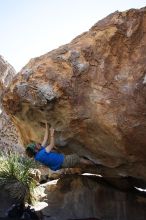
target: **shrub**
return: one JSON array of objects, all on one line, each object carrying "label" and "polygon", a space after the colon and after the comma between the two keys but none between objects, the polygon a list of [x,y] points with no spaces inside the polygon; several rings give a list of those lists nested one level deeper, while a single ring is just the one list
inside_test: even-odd
[{"label": "shrub", "polygon": [[35,162],[31,159],[26,157],[26,158],[23,157],[15,153],[9,152],[10,153],[2,154],[1,152],[0,158],[0,162],[1,166],[0,167],[0,184],[2,187],[3,185],[5,190],[7,190],[10,196],[18,201],[24,201],[30,203],[32,202],[34,189],[36,186],[36,182],[30,175],[30,174],[29,170],[36,167]]}]

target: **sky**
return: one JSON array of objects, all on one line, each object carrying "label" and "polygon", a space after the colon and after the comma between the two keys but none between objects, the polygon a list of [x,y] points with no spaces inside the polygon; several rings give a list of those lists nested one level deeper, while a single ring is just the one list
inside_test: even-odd
[{"label": "sky", "polygon": [[117,10],[122,11],[132,8],[140,8],[146,6],[146,0],[0,0],[0,54],[14,67],[17,72],[21,70],[21,68],[25,66],[31,58],[37,57],[71,41],[74,38],[90,28],[99,20],[100,20],[109,14]]}]

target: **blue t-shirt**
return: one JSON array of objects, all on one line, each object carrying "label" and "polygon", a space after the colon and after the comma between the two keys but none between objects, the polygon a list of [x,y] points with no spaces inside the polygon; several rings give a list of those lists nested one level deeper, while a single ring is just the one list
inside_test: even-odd
[{"label": "blue t-shirt", "polygon": [[48,153],[44,147],[42,147],[42,149],[38,152],[37,153],[35,156],[35,160],[36,160],[42,163],[50,168],[50,169],[55,171],[61,168],[61,166],[63,163],[64,159],[64,155],[59,153],[51,152]]}]

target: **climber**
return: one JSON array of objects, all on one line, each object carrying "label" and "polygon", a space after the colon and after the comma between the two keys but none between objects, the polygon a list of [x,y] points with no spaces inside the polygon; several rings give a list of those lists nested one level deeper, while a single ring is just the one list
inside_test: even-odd
[{"label": "climber", "polygon": [[38,161],[47,166],[52,170],[56,171],[62,168],[70,168],[74,167],[78,164],[92,165],[95,164],[91,161],[82,157],[80,157],[76,154],[65,155],[61,153],[54,151],[55,147],[54,132],[54,130],[51,126],[50,131],[50,143],[51,144],[47,145],[48,135],[48,125],[46,122],[46,128],[44,138],[42,144],[38,143],[31,143],[27,145],[26,152],[29,157],[34,157],[36,161]]}]

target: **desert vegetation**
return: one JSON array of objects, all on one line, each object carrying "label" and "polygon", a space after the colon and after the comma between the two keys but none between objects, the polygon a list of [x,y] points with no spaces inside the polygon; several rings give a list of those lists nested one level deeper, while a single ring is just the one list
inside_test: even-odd
[{"label": "desert vegetation", "polygon": [[0,165],[1,163],[0,170],[0,186],[4,188],[8,193],[9,196],[16,199],[16,200],[20,202],[24,201],[25,202],[32,203],[33,199],[33,195],[34,189],[36,186],[36,182],[32,176],[30,175],[30,171],[31,169],[36,167],[36,166],[35,162],[31,159],[26,157],[21,156],[16,153],[9,152],[5,153],[1,153],[0,156]]}]

